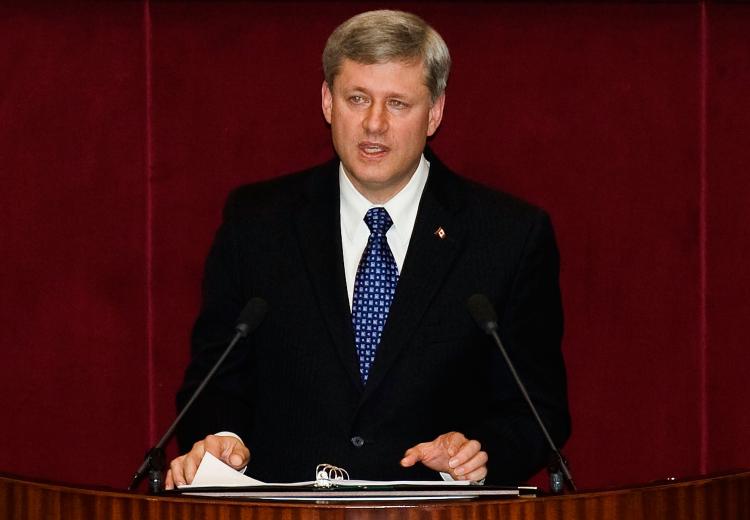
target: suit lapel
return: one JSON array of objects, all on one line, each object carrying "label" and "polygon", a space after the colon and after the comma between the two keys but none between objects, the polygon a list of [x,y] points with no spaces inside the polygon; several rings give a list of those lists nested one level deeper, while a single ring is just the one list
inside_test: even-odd
[{"label": "suit lapel", "polygon": [[463,230],[455,214],[460,208],[460,186],[453,174],[447,171],[436,158],[430,157],[431,164],[429,178],[422,197],[410,243],[390,312],[365,389],[363,401],[376,389],[409,341],[442,284],[461,248]]},{"label": "suit lapel", "polygon": [[338,175],[338,159],[325,165],[308,179],[307,196],[307,203],[302,205],[297,213],[295,226],[308,273],[318,300],[319,307],[330,333],[334,347],[353,385],[361,391],[362,387],[352,328],[350,311],[344,271],[340,227],[340,217]]}]

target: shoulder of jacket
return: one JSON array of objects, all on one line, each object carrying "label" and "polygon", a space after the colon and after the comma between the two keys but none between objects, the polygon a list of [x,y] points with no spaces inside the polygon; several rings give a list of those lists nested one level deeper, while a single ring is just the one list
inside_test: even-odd
[{"label": "shoulder of jacket", "polygon": [[283,213],[294,210],[305,200],[309,193],[310,187],[323,180],[326,176],[331,175],[331,170],[335,169],[332,161],[308,169],[262,181],[246,184],[233,189],[228,196],[224,208],[224,220]]}]

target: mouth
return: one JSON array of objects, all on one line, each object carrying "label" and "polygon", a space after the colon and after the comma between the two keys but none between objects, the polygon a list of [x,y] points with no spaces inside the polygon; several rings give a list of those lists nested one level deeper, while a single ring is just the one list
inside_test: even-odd
[{"label": "mouth", "polygon": [[365,141],[358,144],[358,147],[362,155],[367,158],[379,158],[387,154],[390,150],[390,148],[384,145],[379,143],[369,142]]}]

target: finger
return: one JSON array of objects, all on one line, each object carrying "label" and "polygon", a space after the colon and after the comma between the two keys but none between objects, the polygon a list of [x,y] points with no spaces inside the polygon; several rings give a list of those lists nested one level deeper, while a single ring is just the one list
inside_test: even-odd
[{"label": "finger", "polygon": [[186,455],[182,465],[183,467],[183,472],[185,483],[190,484],[193,480],[202,459],[203,454],[200,454],[200,450],[196,452],[192,451]]},{"label": "finger", "polygon": [[468,440],[461,432],[449,432],[438,437],[434,442],[440,446],[449,457],[453,457]]},{"label": "finger", "polygon": [[170,468],[167,472],[165,480],[165,489],[168,490],[174,489],[174,483],[171,470]]},{"label": "finger", "polygon": [[475,482],[484,479],[487,475],[487,470],[486,466],[482,466],[476,470],[466,474],[460,479],[469,480]]},{"label": "finger", "polygon": [[465,476],[472,472],[473,472],[482,467],[485,466],[488,460],[488,456],[485,451],[480,451],[466,462],[455,468],[454,473],[458,476]]},{"label": "finger", "polygon": [[449,467],[455,469],[464,464],[478,453],[481,449],[481,444],[475,440],[469,440],[464,442],[451,458],[448,463]]},{"label": "finger", "polygon": [[208,435],[205,440],[205,449],[213,455],[227,464],[237,469],[245,467],[249,461],[249,451],[237,437],[225,435]]},{"label": "finger", "polygon": [[184,485],[186,482],[184,477],[182,464],[185,456],[181,456],[174,459],[170,464],[170,473],[171,471],[174,486]]},{"label": "finger", "polygon": [[205,439],[194,446],[192,451],[197,451],[199,444],[202,444],[203,449],[211,454],[220,460],[224,460],[224,451],[229,444],[227,441],[228,437],[212,435],[208,435]]}]

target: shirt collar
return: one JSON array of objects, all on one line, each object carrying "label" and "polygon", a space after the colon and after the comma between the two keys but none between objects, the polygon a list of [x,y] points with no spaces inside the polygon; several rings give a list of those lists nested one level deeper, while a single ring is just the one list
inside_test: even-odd
[{"label": "shirt collar", "polygon": [[344,165],[340,162],[339,171],[340,203],[341,225],[347,239],[352,240],[359,224],[363,219],[367,211],[374,207],[385,207],[393,222],[393,228],[402,244],[408,245],[414,225],[419,204],[428,176],[430,164],[423,155],[408,184],[383,205],[374,204],[364,197],[354,186],[346,175]]}]

